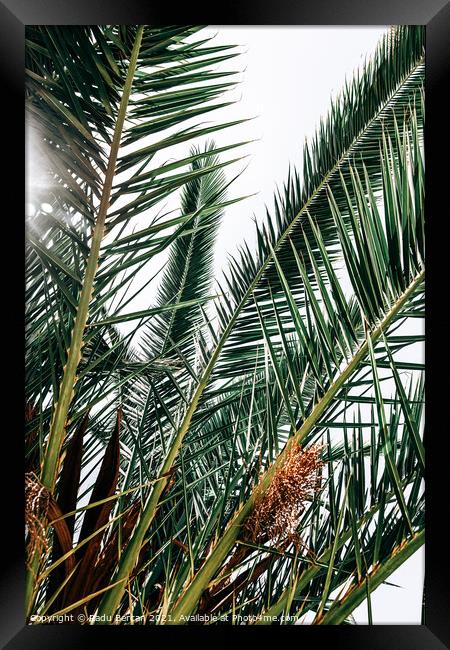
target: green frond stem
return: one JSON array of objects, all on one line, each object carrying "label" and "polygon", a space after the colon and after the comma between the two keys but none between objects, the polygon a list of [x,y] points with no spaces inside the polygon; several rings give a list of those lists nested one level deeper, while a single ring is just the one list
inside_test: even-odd
[{"label": "green frond stem", "polygon": [[314,624],[322,625],[337,625],[342,623],[367,597],[367,592],[371,593],[380,585],[387,580],[392,573],[397,569],[423,545],[425,541],[425,531],[422,530],[393,550],[389,557],[383,562],[374,567],[372,571],[361,579],[357,584],[353,585],[341,599],[336,601],[325,615]]},{"label": "green frond stem", "polygon": [[[335,537],[334,541],[330,545],[320,556],[320,557],[299,575],[294,585],[284,591],[278,600],[261,614],[255,622],[256,625],[267,625],[286,610],[291,590],[296,594],[300,594],[312,581],[318,574],[321,571],[328,567],[334,548],[341,548],[353,535],[350,527]],[[358,527],[371,520],[381,507],[380,502],[371,507],[361,518],[357,523]]]},{"label": "green frond stem", "polygon": [[[89,307],[92,295],[95,275],[97,270],[101,243],[105,232],[105,224],[116,167],[118,153],[122,136],[122,132],[143,34],[143,25],[137,31],[125,82],[113,136],[98,214],[92,237],[92,241],[72,335],[67,360],[51,425],[41,473],[41,482],[50,492],[54,491],[58,470],[61,449],[63,444],[68,413],[73,397],[77,371],[80,360],[84,333],[89,313]],[[39,564],[39,558],[36,554],[32,561],[32,566],[28,572],[26,593],[27,611],[31,609],[34,582],[37,568]]]},{"label": "green frond stem", "polygon": [[121,101],[113,136],[98,214],[95,226],[81,294],[74,326],[66,365],[50,429],[50,433],[45,454],[41,477],[43,485],[52,492],[56,482],[60,451],[63,443],[67,416],[73,396],[77,370],[80,359],[84,333],[89,313],[89,307],[92,295],[95,275],[97,270],[100,248],[105,229],[105,222],[113,184],[118,154],[122,136],[122,131],[129,100],[143,33],[143,26],[139,26],[136,37],[123,90]]},{"label": "green frond stem", "polygon": [[[237,540],[241,524],[252,509],[255,496],[255,494],[243,505],[230,523],[227,530],[203,566],[173,609],[171,623],[176,624],[183,623],[186,619],[195,609],[202,594]],[[258,488],[261,494],[267,489],[276,469],[295,440],[300,443],[316,424],[338,392],[358,367],[370,350],[366,339],[360,347],[351,361],[330,387],[298,430],[288,441],[283,451],[262,477]],[[380,324],[368,334],[373,345],[382,335],[419,285],[423,282],[425,273],[423,270],[410,284],[394,304]]]},{"label": "green frond stem", "polygon": [[[178,454],[184,439],[189,429],[194,414],[201,397],[207,385],[218,358],[241,310],[237,309],[224,331],[204,371],[201,379],[190,402],[182,422],[172,443],[159,474],[159,479],[150,495],[128,545],[120,560],[117,575],[117,586],[105,595],[99,607],[99,615],[112,616],[118,607],[124,592],[126,583],[123,579],[129,576],[136,562],[145,538],[146,533],[155,516],[161,496],[169,480],[169,473]],[[241,309],[260,277],[259,272],[255,278],[254,282],[240,304]]]}]

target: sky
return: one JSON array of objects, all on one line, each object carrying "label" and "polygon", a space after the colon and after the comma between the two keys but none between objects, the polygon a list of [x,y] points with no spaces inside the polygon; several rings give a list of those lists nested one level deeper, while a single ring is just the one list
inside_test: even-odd
[{"label": "sky", "polygon": [[252,119],[245,123],[217,133],[215,139],[218,145],[253,139],[253,143],[246,145],[243,151],[248,157],[240,166],[248,165],[244,172],[232,185],[229,196],[243,196],[256,194],[228,208],[220,229],[215,257],[216,275],[225,266],[228,256],[244,238],[249,244],[255,241],[253,218],[259,221],[265,216],[265,206],[271,207],[276,186],[282,184],[287,177],[289,164],[301,168],[302,150],[305,139],[313,136],[320,117],[326,115],[332,99],[357,67],[363,64],[365,56],[373,52],[386,27],[291,27],[211,27],[204,31],[215,36],[214,44],[237,44],[241,53],[236,59],[222,63],[218,69],[241,69],[238,88],[229,95],[236,103],[213,114],[213,118],[224,122],[247,117]]},{"label": "sky", "polygon": [[[239,55],[215,66],[215,71],[238,71],[237,75],[230,79],[239,83],[214,103],[233,102],[228,106],[183,123],[183,128],[201,123],[206,126],[248,119],[244,123],[216,132],[213,139],[218,147],[240,142],[251,142],[222,156],[222,160],[246,156],[243,160],[224,169],[229,180],[241,172],[228,190],[228,199],[246,196],[246,199],[226,208],[217,237],[214,263],[215,277],[219,279],[230,254],[236,253],[237,246],[245,240],[251,249],[256,242],[254,220],[260,221],[264,218],[267,206],[271,209],[275,189],[286,180],[290,164],[301,170],[303,142],[312,137],[321,117],[327,115],[331,98],[336,95],[345,82],[373,51],[388,27],[302,27],[210,26],[193,36],[192,40],[212,37],[211,45],[235,45]],[[154,166],[187,156],[192,143],[183,143],[157,153],[153,161]],[[147,309],[156,292],[156,281],[127,305],[127,312]],[[145,280],[164,267],[167,251],[146,265]],[[164,204],[164,212],[179,209],[178,193],[174,193]],[[157,134],[125,148],[124,153],[149,144],[161,137]],[[130,230],[148,226],[148,215],[141,215],[130,224]],[[124,333],[132,330],[136,322],[123,323]],[[210,136],[195,140],[201,146]],[[137,278],[135,289],[141,284]]]},{"label": "sky", "polygon": [[290,163],[300,167],[304,140],[313,136],[320,117],[327,113],[331,99],[358,66],[363,64],[365,56],[373,52],[379,39],[388,28],[322,27],[226,27],[208,28],[212,35],[217,32],[214,42],[218,44],[238,44],[242,53],[239,58],[222,63],[222,68],[244,70],[240,76],[241,83],[233,94],[239,101],[215,114],[215,119],[230,121],[244,117],[255,118],[250,121],[226,131],[218,132],[215,138],[218,144],[243,140],[255,139],[254,143],[245,146],[247,169],[233,184],[230,194],[241,197],[256,192],[258,194],[227,209],[219,234],[215,258],[216,271],[219,272],[226,262],[227,256],[243,238],[250,242],[254,241],[254,228],[252,217],[260,220],[264,217],[266,204],[271,207],[276,186],[286,180]]}]

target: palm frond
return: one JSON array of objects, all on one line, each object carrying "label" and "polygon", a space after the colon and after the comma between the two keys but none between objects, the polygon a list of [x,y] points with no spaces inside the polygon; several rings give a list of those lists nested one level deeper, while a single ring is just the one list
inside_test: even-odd
[{"label": "palm frond", "polygon": [[[424,76],[424,31],[413,27],[400,27],[394,41],[386,34],[374,55],[344,88],[333,102],[327,118],[321,121],[315,137],[304,148],[304,157],[301,171],[291,170],[285,185],[274,198],[274,208],[261,225],[256,225],[257,250],[256,254],[244,248],[231,264],[226,279],[229,296],[219,307],[224,329],[234,313],[240,311],[236,323],[224,346],[222,359],[217,366],[217,373],[224,376],[235,362],[246,365],[251,373],[255,357],[251,353],[262,336],[258,317],[252,295],[256,297],[267,327],[277,329],[271,312],[270,292],[276,301],[280,315],[287,314],[288,310],[272,256],[272,249],[276,252],[295,299],[299,303],[302,299],[302,280],[299,276],[291,242],[304,262],[306,271],[313,285],[317,280],[304,241],[305,232],[314,243],[307,214],[317,223],[322,239],[331,259],[339,256],[337,235],[327,198],[328,187],[332,190],[337,205],[347,220],[347,199],[341,176],[350,184],[352,168],[362,175],[364,166],[375,194],[379,191],[381,182],[379,142],[383,132],[393,137],[397,120],[402,124],[404,113],[408,114],[409,106],[414,105],[418,114],[422,112],[421,92]],[[316,260],[319,272],[324,271],[319,254]],[[320,252],[315,246],[313,252]]]},{"label": "palm frond", "polygon": [[[384,200],[383,221],[373,200],[374,190],[366,173],[364,183],[353,169],[351,195],[357,200],[351,201],[345,178],[340,179],[348,199],[349,223],[345,224],[331,189],[328,193],[329,208],[333,216],[349,278],[360,309],[360,316],[355,327],[350,327],[351,316],[336,274],[331,272],[317,294],[310,286],[303,261],[292,244],[299,276],[303,280],[304,310],[299,310],[277,255],[272,254],[296,332],[298,344],[308,360],[310,374],[315,384],[314,402],[310,411],[293,424],[292,399],[283,384],[282,375],[278,368],[277,352],[259,312],[264,334],[290,424],[285,449],[259,479],[259,491],[266,491],[294,440],[303,444],[311,442],[321,431],[320,418],[331,419],[337,404],[348,400],[349,383],[359,382],[361,372],[367,371],[367,357],[371,362],[375,391],[373,399],[378,411],[379,429],[384,437],[384,462],[400,513],[404,535],[414,536],[416,532],[404,494],[404,490],[387,432],[383,399],[376,368],[382,359],[375,357],[374,348],[383,336],[389,341],[389,335],[411,306],[417,308],[423,294],[423,252],[418,234],[423,229],[423,184],[419,176],[414,186],[407,182],[413,168],[423,169],[422,163],[414,159],[415,154],[422,155],[418,146],[419,136],[415,112],[405,120],[403,130],[396,129],[397,136],[393,144],[388,137],[382,139],[381,166],[384,170],[382,189]],[[254,506],[254,492],[229,520],[227,529],[172,611],[174,621],[179,621],[191,614],[204,590],[235,544],[242,525]],[[415,458],[416,471],[423,475],[423,451],[417,428],[411,425],[411,445]],[[332,262],[322,242],[320,231],[310,217],[310,224],[326,268],[332,269]],[[350,350],[338,354],[339,342],[352,342]],[[334,302],[334,310],[327,313],[326,306],[330,296],[340,298]],[[403,393],[402,403],[407,422],[409,418]],[[388,347],[385,355],[396,366]],[[389,246],[395,246],[396,255],[389,254]],[[303,232],[304,241],[307,246],[308,234]],[[317,333],[317,339],[312,338],[310,332]],[[314,246],[308,245],[311,256]],[[355,512],[354,504],[349,511]]]},{"label": "palm frond", "polygon": [[[44,172],[31,177],[36,213],[27,220],[27,463],[63,507],[65,539],[43,558],[32,556],[27,588],[27,611],[78,611],[160,618],[164,623],[185,623],[194,611],[228,620],[238,614],[260,623],[286,623],[307,616],[316,624],[351,623],[353,610],[380,584],[424,542],[423,363],[407,357],[423,340],[424,288],[423,27],[402,26],[389,31],[370,60],[343,89],[313,139],[305,145],[302,168],[292,171],[257,231],[256,253],[244,245],[225,275],[226,291],[219,287],[215,320],[206,304],[211,298],[214,245],[220,220],[228,203],[226,171],[231,150],[243,144],[192,146],[185,158],[164,159],[170,148],[238,123],[209,125],[196,120],[228,104],[219,97],[233,86],[233,72],[216,72],[213,66],[236,55],[231,49],[197,38],[197,26],[27,27],[27,103],[34,146]],[[279,485],[292,454],[318,454],[312,491],[298,486],[278,504],[277,521],[289,521],[289,530],[252,536],[250,523]],[[155,301],[134,312],[130,304],[157,276],[136,284],[159,254],[168,251]],[[164,214],[164,201],[179,194],[179,210]],[[130,332],[122,334],[123,322],[132,323]],[[72,469],[77,485],[66,482]],[[70,534],[74,548],[67,551]]]},{"label": "palm frond", "polygon": [[[72,418],[98,403],[99,377],[94,391],[88,369],[112,363],[120,375],[120,366],[133,364],[133,354],[125,351],[125,340],[111,343],[111,324],[129,319],[131,314],[116,313],[104,318],[113,298],[153,256],[170,246],[199,214],[182,215],[173,233],[173,223],[160,223],[135,235],[135,244],[121,246],[121,238],[133,218],[145,214],[181,187],[230,163],[217,161],[208,167],[199,164],[193,172],[185,169],[193,158],[174,164],[153,163],[156,152],[208,133],[216,128],[190,124],[177,131],[181,123],[228,104],[214,101],[233,84],[214,82],[233,73],[214,73],[210,67],[235,55],[226,48],[204,47],[205,41],[191,39],[197,27],[92,26],[73,29],[62,27],[27,27],[27,108],[35,146],[42,164],[38,179],[30,177],[31,200],[41,206],[28,222],[27,287],[29,303],[28,340],[34,344],[30,354],[48,355],[51,364],[44,371],[44,385],[30,389],[41,412],[41,479],[47,490],[54,491],[63,444]],[[116,374],[111,382],[104,376],[103,389],[110,394],[109,408],[115,411],[119,385]],[[124,148],[152,135],[154,143],[128,152]],[[88,368],[82,368],[82,347],[89,353]],[[105,234],[114,240],[115,246],[103,249]],[[127,192],[118,176],[126,171]],[[84,372],[84,382],[75,382],[80,370]],[[50,413],[50,434],[46,430]],[[168,309],[164,304],[157,311]]]},{"label": "palm frond", "polygon": [[[209,296],[212,288],[212,276],[215,241],[223,212],[219,206],[224,202],[227,182],[223,170],[218,168],[219,159],[216,153],[205,158],[201,155],[215,150],[215,145],[212,141],[207,143],[203,151],[194,147],[190,153],[193,158],[191,169],[195,171],[210,167],[214,169],[210,174],[195,177],[183,187],[180,199],[181,214],[197,214],[185,235],[176,239],[170,248],[168,261],[159,285],[156,304],[160,306],[191,302],[192,306],[186,309],[162,313],[157,322],[149,324],[148,331],[143,334],[143,347],[149,356],[164,355],[169,347],[186,339],[186,333],[197,332],[202,316],[200,302]],[[195,340],[190,340],[179,345],[184,354],[192,353]],[[174,348],[170,354],[178,355]]]}]

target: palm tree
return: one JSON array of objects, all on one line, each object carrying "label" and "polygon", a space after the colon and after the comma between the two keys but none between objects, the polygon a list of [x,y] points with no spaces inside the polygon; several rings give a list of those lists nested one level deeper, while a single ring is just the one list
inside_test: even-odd
[{"label": "palm tree", "polygon": [[[341,91],[312,141],[305,146],[302,172],[293,169],[262,224],[257,226],[257,250],[244,245],[225,273],[226,286],[213,288],[212,255],[218,224],[229,202],[225,153],[243,143],[198,146],[198,139],[233,124],[177,125],[228,104],[214,101],[232,86],[232,72],[216,72],[210,67],[235,55],[230,47],[218,47],[199,36],[197,27],[92,26],[27,28],[27,99],[29,139],[46,173],[32,189],[33,201],[42,207],[29,218],[27,236],[27,340],[26,377],[28,614],[83,613],[101,622],[186,623],[190,620],[289,623],[308,613],[315,624],[348,623],[356,606],[366,601],[371,622],[371,592],[424,543],[423,363],[411,362],[408,352],[424,339],[415,326],[424,313],[424,193],[423,122],[424,28],[394,27],[382,40],[370,61]],[[125,310],[136,294],[146,295],[149,261],[168,251],[155,302],[139,312]],[[167,147],[193,140],[189,157],[162,162]],[[177,196],[180,209],[164,214],[163,202]],[[120,325],[126,321],[137,323],[126,335]]]}]

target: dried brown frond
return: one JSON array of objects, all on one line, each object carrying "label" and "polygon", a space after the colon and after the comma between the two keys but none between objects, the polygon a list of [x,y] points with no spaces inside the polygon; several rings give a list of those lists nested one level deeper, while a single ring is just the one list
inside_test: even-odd
[{"label": "dried brown frond", "polygon": [[276,469],[269,488],[260,496],[256,498],[255,506],[243,526],[244,538],[256,543],[262,543],[271,541],[278,545],[288,540],[298,544],[302,543],[296,532],[300,517],[305,508],[305,502],[311,499],[321,486],[321,469],[324,463],[320,458],[321,445],[313,445],[304,449],[294,440],[279,467]]},{"label": "dried brown frond", "polygon": [[25,521],[28,539],[27,540],[27,559],[30,560],[35,551],[42,553],[49,551],[49,547],[45,524],[49,506],[50,496],[49,492],[40,482],[36,475],[32,472],[25,473]]},{"label": "dried brown frond", "polygon": [[29,399],[25,404],[25,422],[28,423],[32,421],[35,417],[37,414],[37,409]]},{"label": "dried brown frond", "polygon": [[25,460],[26,470],[31,472],[34,471],[38,471],[39,463],[39,453],[38,434],[39,430],[37,426],[33,427],[33,423],[38,413],[37,409],[29,399],[25,404],[25,446],[26,456]]}]

